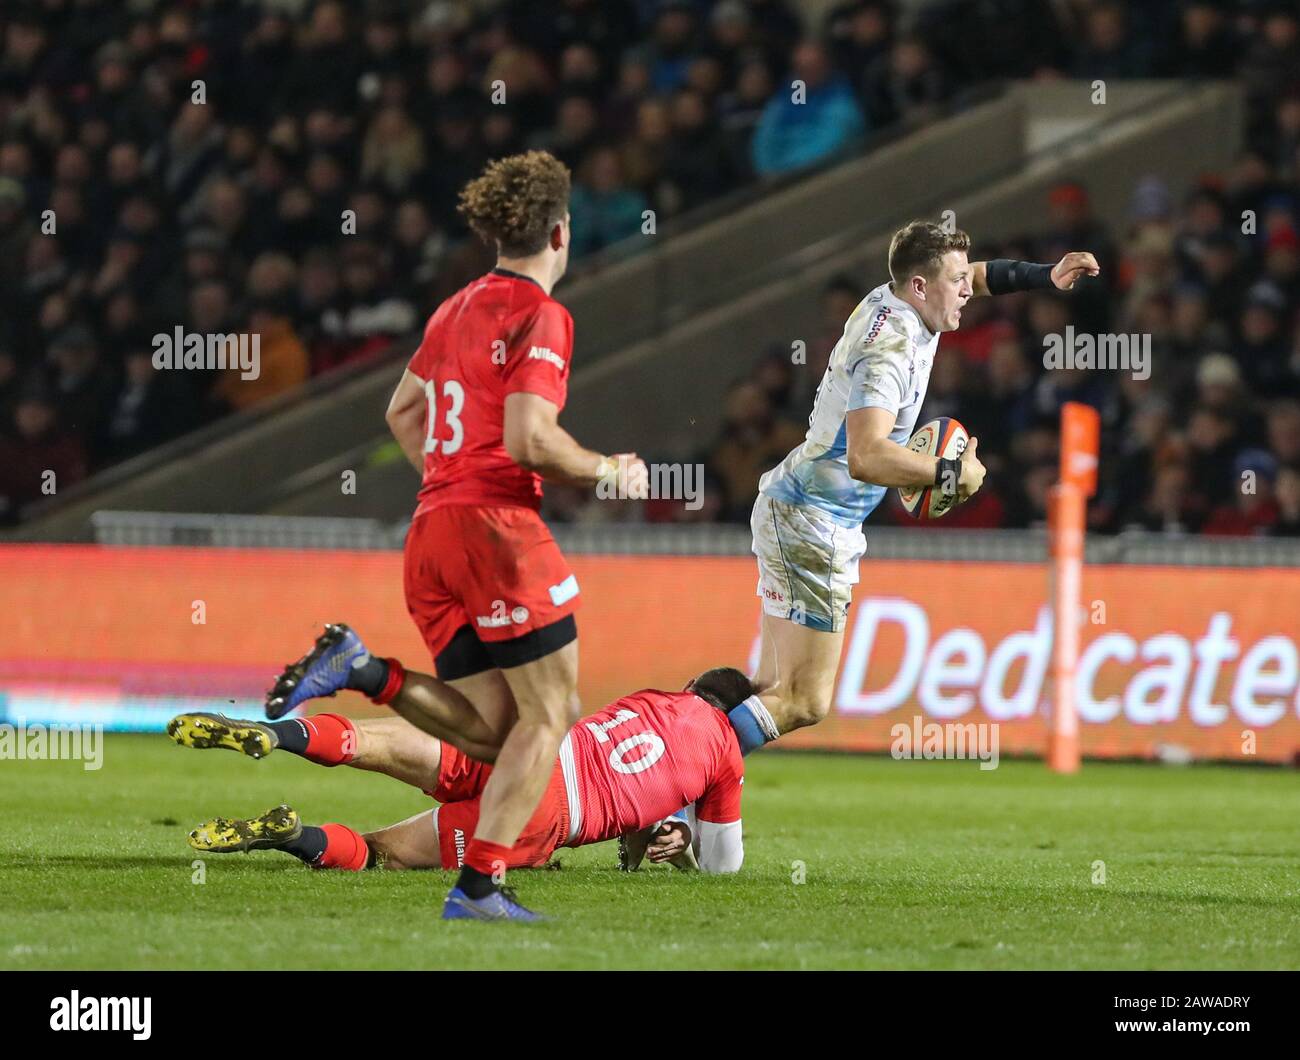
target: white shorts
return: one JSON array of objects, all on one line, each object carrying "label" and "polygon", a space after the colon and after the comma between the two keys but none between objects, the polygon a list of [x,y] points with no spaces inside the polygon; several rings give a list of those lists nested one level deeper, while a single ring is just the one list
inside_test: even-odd
[{"label": "white shorts", "polygon": [[865,537],[860,527],[845,527],[835,522],[830,515],[812,507],[788,504],[759,493],[751,516],[752,550],[758,559],[759,575],[757,595],[762,598],[764,613],[819,630],[837,633],[845,628],[852,590],[859,577],[859,561],[865,551]]}]

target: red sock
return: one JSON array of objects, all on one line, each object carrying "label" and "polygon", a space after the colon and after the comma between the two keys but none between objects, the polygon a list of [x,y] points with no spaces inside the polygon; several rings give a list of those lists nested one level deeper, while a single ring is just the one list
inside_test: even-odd
[{"label": "red sock", "polygon": [[505,868],[508,863],[512,847],[483,840],[476,838],[472,838],[466,848],[463,865],[471,868],[484,875],[493,876],[500,874],[494,881],[498,883],[504,878]]},{"label": "red sock", "polygon": [[334,868],[349,871],[360,871],[366,868],[369,856],[369,848],[363,837],[351,828],[337,823],[329,823],[320,827],[326,836],[326,848],[315,867],[322,869]]},{"label": "red sock", "polygon": [[394,658],[385,658],[388,668],[388,676],[384,687],[372,698],[372,702],[382,705],[389,703],[400,691],[405,679],[405,671],[401,663]]},{"label": "red sock", "polygon": [[334,766],[350,762],[355,755],[357,743],[355,725],[351,720],[341,715],[327,713],[300,718],[308,733],[308,743],[303,755],[307,760],[326,766]]}]

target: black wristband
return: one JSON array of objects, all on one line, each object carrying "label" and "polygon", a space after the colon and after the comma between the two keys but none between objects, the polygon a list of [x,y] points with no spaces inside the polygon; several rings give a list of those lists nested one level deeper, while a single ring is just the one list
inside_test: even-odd
[{"label": "black wristband", "polygon": [[943,495],[948,496],[955,494],[961,479],[962,465],[961,458],[950,459],[938,458],[936,466],[935,485]]},{"label": "black wristband", "polygon": [[991,295],[999,295],[1023,290],[1042,289],[1049,289],[1055,286],[1051,279],[1052,265],[1038,264],[1008,259],[993,259],[986,263],[986,284]]}]

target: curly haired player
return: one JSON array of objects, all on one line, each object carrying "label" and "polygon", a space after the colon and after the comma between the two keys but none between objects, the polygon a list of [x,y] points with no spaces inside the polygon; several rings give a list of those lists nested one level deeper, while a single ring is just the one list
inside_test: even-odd
[{"label": "curly haired player", "polygon": [[[569,246],[569,171],[546,152],[532,151],[494,161],[461,191],[460,208],[475,233],[497,248],[497,266],[438,306],[390,401],[386,416],[390,429],[423,481],[405,547],[406,604],[434,659],[438,699],[433,734],[494,757],[496,765],[481,794],[480,819],[459,877],[443,906],[443,918],[532,919],[536,915],[501,892],[490,867],[515,860],[510,851],[543,795],[560,742],[578,714],[577,580],[539,514],[542,480],[589,486],[614,475],[644,476],[644,465],[632,454],[603,455],[581,447],[556,421],[565,402],[572,354],[573,320],[550,293],[566,269]],[[269,718],[281,718],[360,657],[365,649],[341,627],[334,627],[267,702]]]}]

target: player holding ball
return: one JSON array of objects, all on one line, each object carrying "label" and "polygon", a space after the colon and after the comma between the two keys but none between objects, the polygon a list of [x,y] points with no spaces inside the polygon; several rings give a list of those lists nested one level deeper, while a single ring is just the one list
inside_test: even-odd
[{"label": "player holding ball", "polygon": [[818,389],[805,441],[762,478],[751,521],[763,608],[760,663],[754,681],[760,693],[735,709],[732,719],[746,753],[793,729],[818,723],[830,710],[851,595],[865,546],[862,524],[892,486],[903,491],[904,503],[915,515],[937,516],[976,493],[986,472],[978,457],[978,442],[953,421],[928,423],[909,447],[942,333],[959,327],[963,307],[972,297],[1034,289],[1071,289],[1080,277],[1099,275],[1097,260],[1088,252],[1069,252],[1055,266],[1002,259],[969,263],[970,236],[929,222],[913,221],[893,235],[888,262],[892,281],[871,291],[850,316]]}]

